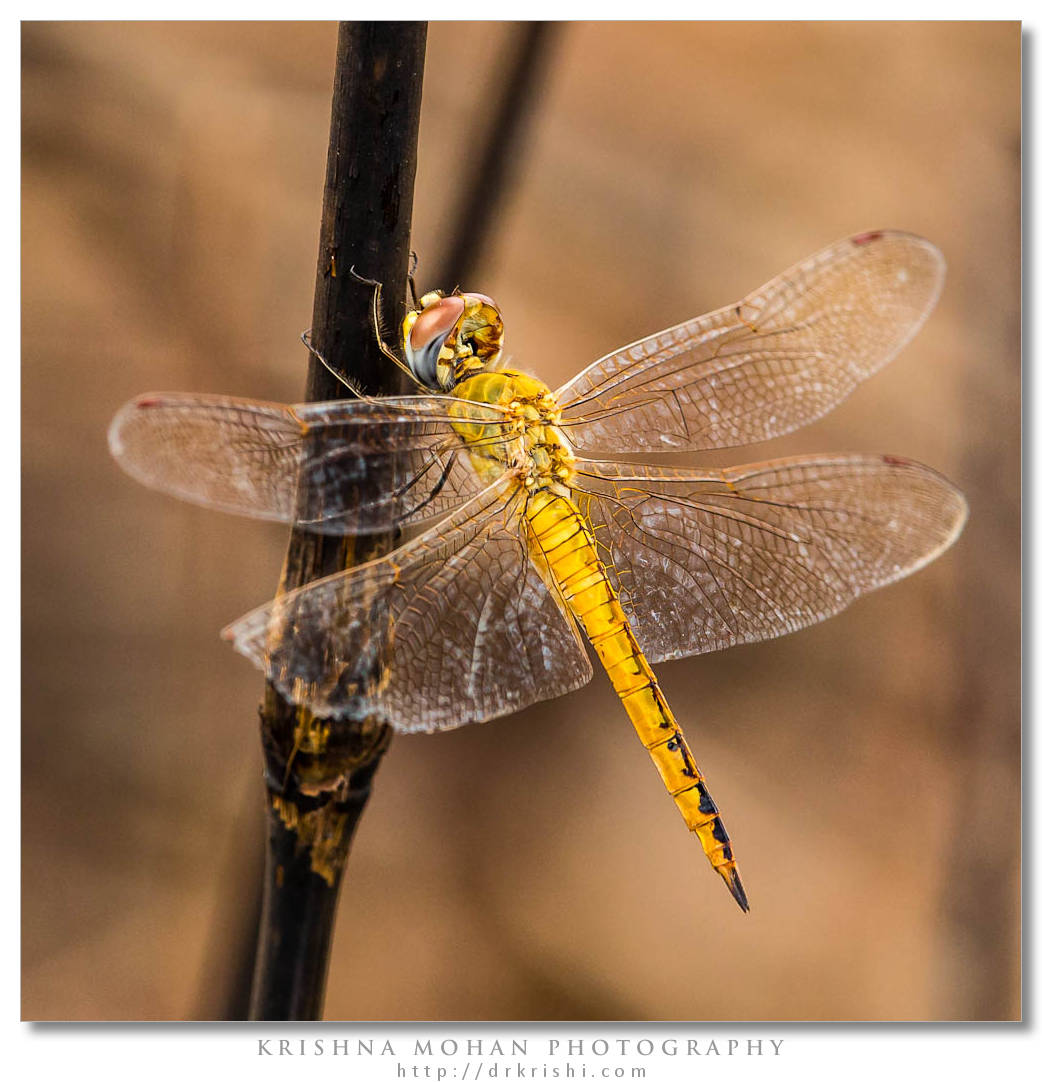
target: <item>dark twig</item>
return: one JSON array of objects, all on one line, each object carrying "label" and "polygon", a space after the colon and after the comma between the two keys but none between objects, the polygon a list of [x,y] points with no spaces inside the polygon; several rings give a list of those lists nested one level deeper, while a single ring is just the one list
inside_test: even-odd
[{"label": "dark twig", "polygon": [[[384,284],[384,312],[390,323],[404,315],[426,24],[385,22],[340,24],[312,330],[313,346],[335,367],[375,394],[400,392],[399,373],[381,356],[370,319],[371,290],[349,274],[350,267]],[[322,724],[288,703],[269,685],[260,714],[269,796],[269,839],[263,910],[250,1013],[252,1019],[307,1020],[320,1018],[338,891],[351,840],[369,794],[370,782],[390,736],[386,726],[370,718],[343,718]],[[279,590],[286,590],[388,551],[395,538],[385,535],[341,538],[293,530]],[[309,401],[343,397],[345,388],[312,356],[306,391]]]},{"label": "dark twig", "polygon": [[[538,91],[545,79],[545,70],[559,27],[554,24],[527,23],[517,25],[508,47],[512,57],[494,115],[486,125],[480,152],[463,161],[469,170],[459,183],[460,195],[445,245],[447,257],[430,282],[447,288],[467,281],[490,247],[519,162],[524,156],[525,136],[529,129],[529,118],[538,101]],[[227,1007],[223,1017],[241,1018],[249,995],[248,985],[244,996],[236,980],[226,994]],[[259,905],[257,914],[248,919],[247,924],[256,930],[260,917]],[[338,278],[343,275],[342,256],[337,262]],[[255,931],[250,941],[252,967],[252,943],[258,939]],[[385,365],[380,370],[382,375],[391,375]],[[332,386],[332,393],[339,396],[342,392]]]}]

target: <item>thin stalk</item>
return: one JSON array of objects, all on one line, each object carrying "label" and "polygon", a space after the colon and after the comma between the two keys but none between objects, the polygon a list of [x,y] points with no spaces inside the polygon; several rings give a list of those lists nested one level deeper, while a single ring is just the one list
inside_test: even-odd
[{"label": "thin stalk", "polygon": [[[339,32],[311,338],[317,352],[372,393],[400,393],[399,374],[380,353],[370,316],[372,291],[350,274],[350,270],[383,283],[384,315],[397,323],[405,314],[412,202],[426,32],[426,23],[341,23]],[[268,789],[268,843],[263,905],[250,1012],[255,1020],[315,1020],[321,1016],[338,892],[354,832],[369,795],[371,780],[389,740],[389,729],[373,718],[341,718],[320,725],[307,711],[291,706],[268,684],[261,710],[261,729]],[[293,530],[279,588],[287,590],[391,550],[395,536],[336,537]],[[345,390],[321,364],[310,358],[306,393],[309,401],[341,398]]]},{"label": "thin stalk", "polygon": [[515,24],[505,55],[492,69],[490,82],[497,87],[498,96],[480,140],[468,144],[481,150],[461,157],[461,175],[455,187],[458,195],[452,214],[444,253],[432,281],[434,286],[448,291],[457,286],[479,288],[469,280],[500,224],[504,207],[512,187],[517,184],[523,169],[526,137],[542,91],[553,46],[565,24],[537,21]]}]

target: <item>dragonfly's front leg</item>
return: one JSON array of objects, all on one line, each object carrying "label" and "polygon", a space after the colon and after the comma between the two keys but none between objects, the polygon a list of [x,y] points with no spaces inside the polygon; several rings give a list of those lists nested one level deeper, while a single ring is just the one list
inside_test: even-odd
[{"label": "dragonfly's front leg", "polygon": [[[426,392],[431,390],[418,379],[409,366],[401,360],[391,347],[387,343],[384,336],[381,304],[382,290],[382,283],[376,280],[367,278],[359,274],[353,265],[349,272],[352,278],[362,284],[369,286],[373,289],[371,314],[373,330],[381,353],[406,374],[412,383]],[[411,270],[408,280],[412,283]]]},{"label": "dragonfly's front leg", "polygon": [[342,384],[355,396],[364,401],[373,401],[352,378],[336,369],[313,345],[311,339],[311,329],[309,328],[300,334],[302,342],[313,356]]}]

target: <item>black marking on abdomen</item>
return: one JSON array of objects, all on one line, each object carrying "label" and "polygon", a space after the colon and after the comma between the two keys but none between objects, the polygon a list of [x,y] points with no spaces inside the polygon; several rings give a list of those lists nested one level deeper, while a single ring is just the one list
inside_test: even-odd
[{"label": "black marking on abdomen", "polygon": [[699,794],[699,801],[698,810],[704,814],[719,815],[718,808],[702,781],[695,786]]}]

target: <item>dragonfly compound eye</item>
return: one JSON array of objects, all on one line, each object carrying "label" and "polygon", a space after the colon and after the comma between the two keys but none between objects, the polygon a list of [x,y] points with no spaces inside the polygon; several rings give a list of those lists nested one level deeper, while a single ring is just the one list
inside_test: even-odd
[{"label": "dragonfly compound eye", "polygon": [[436,389],[443,386],[439,381],[439,361],[443,351],[447,351],[447,359],[455,356],[455,347],[461,321],[464,315],[464,301],[458,296],[448,296],[435,299],[425,306],[422,311],[406,319],[405,352],[408,363],[415,376],[426,386]]},{"label": "dragonfly compound eye", "polygon": [[406,356],[411,369],[419,380],[433,389],[449,390],[462,380],[495,363],[501,355],[503,336],[503,324],[498,308],[490,298],[482,294],[466,293],[443,296],[432,292],[421,299],[422,309],[407,316],[403,326]]},{"label": "dragonfly compound eye", "polygon": [[456,367],[453,374],[455,383],[478,370],[495,365],[501,354],[503,342],[503,322],[498,308],[493,300],[486,295],[474,293],[464,293],[461,298],[464,302],[465,312],[456,349]]}]

